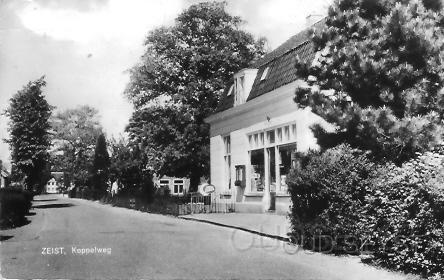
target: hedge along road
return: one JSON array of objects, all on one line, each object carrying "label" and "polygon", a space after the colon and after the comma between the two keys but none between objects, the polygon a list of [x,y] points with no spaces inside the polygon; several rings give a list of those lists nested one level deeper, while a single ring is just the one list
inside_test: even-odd
[{"label": "hedge along road", "polygon": [[0,253],[2,278],[53,278],[86,279],[99,278],[104,279],[177,278],[183,279],[222,278],[243,278],[340,279],[408,279],[401,274],[384,271],[360,263],[358,258],[329,256],[303,251],[287,243],[241,231],[172,217],[145,213],[84,200],[64,198],[58,195],[47,195],[35,197],[33,212],[36,214],[28,217],[32,222],[22,227],[1,232],[3,239]]}]

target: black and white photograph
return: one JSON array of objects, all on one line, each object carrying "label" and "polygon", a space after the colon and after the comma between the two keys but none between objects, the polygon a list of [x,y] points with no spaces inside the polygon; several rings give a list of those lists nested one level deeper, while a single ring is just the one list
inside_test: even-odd
[{"label": "black and white photograph", "polygon": [[0,0],[0,279],[284,279],[307,280],[444,280],[444,0]]}]

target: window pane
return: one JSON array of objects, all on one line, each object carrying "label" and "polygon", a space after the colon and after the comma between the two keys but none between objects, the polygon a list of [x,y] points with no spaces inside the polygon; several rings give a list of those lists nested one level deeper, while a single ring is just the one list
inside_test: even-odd
[{"label": "window pane", "polygon": [[268,131],[267,133],[267,137],[269,144],[274,144],[275,142],[275,132],[274,130],[272,131]]},{"label": "window pane", "polygon": [[255,150],[251,151],[250,155],[251,173],[251,191],[254,192],[262,192],[264,189],[264,178],[265,174],[264,163],[264,151],[265,150],[261,149],[259,150]]},{"label": "window pane", "polygon": [[277,131],[277,136],[279,137],[277,137],[279,142],[283,141],[282,140],[282,128],[278,128]]},{"label": "window pane", "polygon": [[[273,148],[268,148],[267,151],[269,159],[269,171],[270,177],[269,175],[270,182],[268,183],[276,185],[276,176],[275,151],[275,147],[271,147]],[[275,191],[275,188],[274,189]]]},{"label": "window pane", "polygon": [[287,185],[286,181],[288,174],[289,174],[292,167],[292,154],[293,156],[296,150],[296,144],[290,144],[292,145],[281,146],[279,147],[280,159],[280,179],[281,191],[287,191]]},{"label": "window pane", "polygon": [[296,124],[293,124],[292,127],[292,138],[295,139],[296,139]]},{"label": "window pane", "polygon": [[288,141],[290,139],[289,134],[289,126],[285,126],[284,129],[284,141]]},{"label": "window pane", "polygon": [[174,185],[174,193],[178,193],[178,185]]},{"label": "window pane", "polygon": [[179,193],[183,193],[183,185],[179,185]]}]

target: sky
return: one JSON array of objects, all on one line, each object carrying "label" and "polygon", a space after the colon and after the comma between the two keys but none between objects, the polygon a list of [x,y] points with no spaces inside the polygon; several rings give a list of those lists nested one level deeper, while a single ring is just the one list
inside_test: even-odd
[{"label": "sky", "polygon": [[[51,105],[55,106],[57,111],[75,107],[86,104],[99,110],[101,122],[107,136],[118,136],[123,133],[132,112],[132,107],[122,94],[129,80],[128,70],[137,63],[144,51],[143,42],[148,32],[161,26],[171,26],[179,13],[191,5],[202,1],[194,0],[8,0],[0,0],[0,113],[7,109],[9,99],[28,82],[45,75],[47,84],[44,90],[45,97]],[[308,14],[326,14],[330,0],[227,0],[227,9],[231,14],[240,16],[245,22],[243,28],[257,37],[264,36],[268,41],[268,48],[273,49],[304,28]],[[0,159],[9,166],[10,157],[8,145],[2,140],[8,138],[6,117],[1,113],[0,118]]]}]

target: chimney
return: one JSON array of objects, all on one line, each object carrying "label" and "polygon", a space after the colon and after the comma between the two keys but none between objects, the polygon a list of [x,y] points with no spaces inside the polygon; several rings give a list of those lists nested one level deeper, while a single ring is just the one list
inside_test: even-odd
[{"label": "chimney", "polygon": [[313,25],[324,18],[326,16],[319,14],[311,14],[306,17],[306,22],[305,27],[308,28],[312,27]]}]

